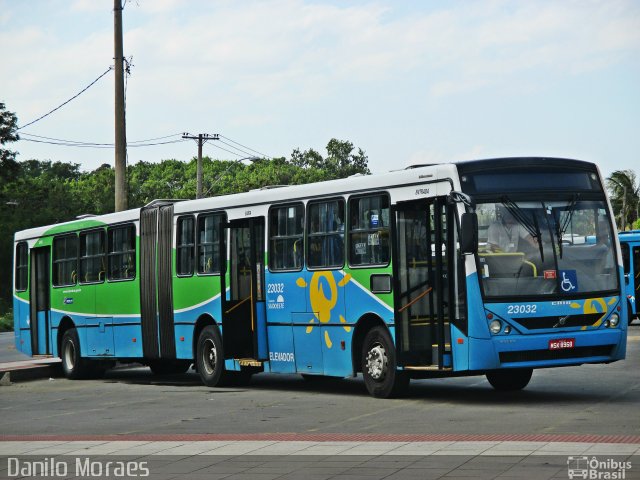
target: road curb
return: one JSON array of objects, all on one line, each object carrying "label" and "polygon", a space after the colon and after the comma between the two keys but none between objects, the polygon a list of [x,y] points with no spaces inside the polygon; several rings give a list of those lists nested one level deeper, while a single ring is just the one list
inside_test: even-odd
[{"label": "road curb", "polygon": [[13,383],[46,378],[52,378],[61,377],[63,372],[59,361],[49,363],[44,363],[29,365],[17,365],[14,367],[3,367],[0,371],[0,386],[7,386]]}]

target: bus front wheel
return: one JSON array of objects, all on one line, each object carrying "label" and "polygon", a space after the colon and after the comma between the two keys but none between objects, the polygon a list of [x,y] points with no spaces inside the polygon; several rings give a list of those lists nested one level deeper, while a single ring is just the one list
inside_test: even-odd
[{"label": "bus front wheel", "polygon": [[506,369],[504,370],[498,370],[487,372],[486,375],[487,379],[496,391],[513,391],[520,390],[526,387],[531,380],[533,369]]},{"label": "bus front wheel", "polygon": [[361,361],[363,375],[366,388],[372,396],[379,398],[388,398],[400,396],[406,393],[410,380],[409,376],[405,373],[397,370],[396,354],[392,339],[386,329],[382,327],[376,327],[367,333],[364,340]]},{"label": "bus front wheel", "polygon": [[222,340],[218,331],[214,326],[210,325],[204,328],[200,334],[197,346],[197,363],[198,371],[202,380],[205,385],[210,387],[223,386],[227,384],[229,379],[228,373],[225,369],[225,365]]}]

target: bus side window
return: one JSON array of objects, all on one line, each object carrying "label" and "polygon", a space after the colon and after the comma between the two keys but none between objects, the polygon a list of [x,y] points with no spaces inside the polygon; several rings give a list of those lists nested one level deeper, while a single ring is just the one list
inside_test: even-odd
[{"label": "bus side window", "polygon": [[279,206],[271,208],[269,215],[269,234],[270,238],[269,259],[269,267],[271,271],[299,270],[302,268],[304,247],[304,208],[302,204]]},{"label": "bus side window", "polygon": [[623,264],[624,274],[629,274],[630,272],[630,251],[629,244],[625,243],[621,243],[620,246],[621,248]]},{"label": "bus side window", "polygon": [[308,231],[307,235],[308,249],[307,265],[311,268],[332,268],[344,266],[344,203],[342,199],[319,202],[315,202],[308,205]]},{"label": "bus side window", "polygon": [[53,243],[53,286],[68,286],[75,285],[77,281],[78,261],[78,238],[76,234],[72,234],[54,238]]},{"label": "bus side window", "polygon": [[176,253],[176,272],[178,276],[189,276],[193,275],[194,271],[195,241],[195,221],[193,216],[184,216],[178,218],[177,226]]},{"label": "bus side window", "polygon": [[28,287],[28,246],[26,242],[21,242],[16,245],[15,268],[15,287],[16,291],[26,291]]},{"label": "bus side window", "polygon": [[135,261],[136,257],[136,237],[134,224],[125,226],[113,227],[108,229],[108,280],[127,280],[135,278],[136,270],[136,265]]},{"label": "bus side window", "polygon": [[349,228],[349,264],[356,266],[389,264],[390,255],[389,197],[383,194],[378,195],[354,198],[350,199],[349,204],[350,219]]},{"label": "bus side window", "polygon": [[104,281],[104,277],[105,237],[104,230],[85,232],[80,234],[80,283],[91,283]]},{"label": "bus side window", "polygon": [[198,274],[216,274],[220,272],[220,241],[219,236],[220,224],[223,218],[221,214],[205,214],[198,216],[197,226],[198,232],[197,255],[198,259]]}]

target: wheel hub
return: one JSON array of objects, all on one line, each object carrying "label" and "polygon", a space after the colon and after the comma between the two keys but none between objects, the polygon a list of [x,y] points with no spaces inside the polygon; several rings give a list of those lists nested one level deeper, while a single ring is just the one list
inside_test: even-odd
[{"label": "wheel hub", "polygon": [[368,372],[372,379],[379,381],[385,377],[388,369],[388,359],[385,348],[381,344],[376,344],[371,347],[366,356],[366,367]]},{"label": "wheel hub", "polygon": [[65,358],[65,362],[69,370],[73,370],[73,369],[75,365],[75,348],[74,343],[70,341],[66,343],[65,348],[64,356]]},{"label": "wheel hub", "polygon": [[215,370],[217,359],[217,353],[216,348],[214,342],[210,339],[206,339],[203,350],[203,363],[205,370],[208,375],[212,375]]}]

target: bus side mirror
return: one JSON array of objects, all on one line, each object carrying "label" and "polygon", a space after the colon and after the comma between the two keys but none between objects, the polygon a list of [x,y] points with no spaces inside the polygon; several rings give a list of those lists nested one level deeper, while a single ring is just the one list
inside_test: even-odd
[{"label": "bus side mirror", "polygon": [[460,246],[462,254],[475,254],[478,250],[478,219],[476,213],[463,213],[461,217]]}]

